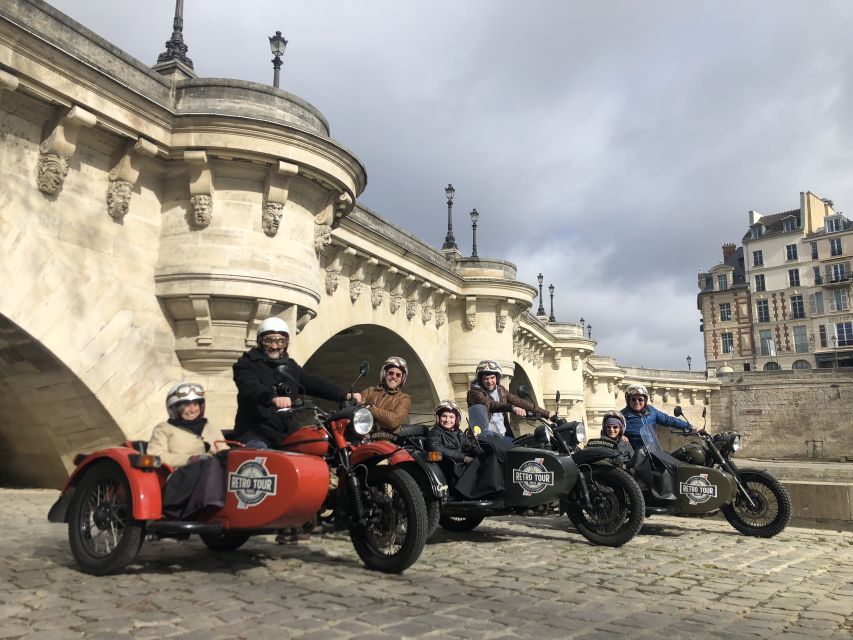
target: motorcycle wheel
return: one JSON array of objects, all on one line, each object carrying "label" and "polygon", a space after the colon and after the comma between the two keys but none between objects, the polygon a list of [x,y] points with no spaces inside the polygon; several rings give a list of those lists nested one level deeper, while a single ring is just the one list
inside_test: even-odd
[{"label": "motorcycle wheel", "polygon": [[95,466],[85,473],[76,488],[69,510],[69,543],[73,555],[83,572],[95,575],[103,575],[123,570],[137,555],[144,539],[144,524],[132,518],[132,499],[128,481],[124,473],[116,465],[103,463]]},{"label": "motorcycle wheel", "polygon": [[[567,501],[566,512],[573,525],[585,538],[594,544],[613,547],[622,546],[634,537],[642,527],[645,514],[645,503],[640,488],[629,474],[618,468],[601,466],[594,470],[591,478],[586,478],[593,508],[589,510],[577,500],[574,496]],[[602,488],[611,490],[605,492]]]},{"label": "motorcycle wheel", "polygon": [[739,491],[734,502],[720,508],[730,524],[737,530],[746,535],[763,538],[773,537],[785,529],[791,517],[791,500],[785,487],[776,479],[759,471],[741,470],[739,474],[741,482],[746,488],[755,504],[755,508],[751,507]]},{"label": "motorcycle wheel", "polygon": [[428,520],[427,539],[431,537],[439,526],[441,514],[441,500],[430,499],[426,504]]},{"label": "motorcycle wheel", "polygon": [[200,537],[203,543],[209,548],[214,551],[227,552],[233,551],[237,549],[247,542],[251,535],[231,532],[221,532],[215,534],[201,533]]},{"label": "motorcycle wheel", "polygon": [[445,516],[441,516],[439,520],[440,525],[447,530],[455,532],[466,532],[474,529],[483,521],[484,517]]},{"label": "motorcycle wheel", "polygon": [[351,525],[349,529],[351,539],[357,553],[368,568],[389,573],[400,573],[416,561],[425,546],[428,526],[426,506],[419,485],[405,470],[391,467],[375,467],[369,471],[363,491],[366,525]]}]

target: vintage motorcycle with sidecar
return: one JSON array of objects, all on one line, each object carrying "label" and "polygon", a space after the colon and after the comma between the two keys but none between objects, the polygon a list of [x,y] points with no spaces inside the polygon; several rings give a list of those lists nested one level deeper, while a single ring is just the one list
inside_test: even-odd
[{"label": "vintage motorcycle with sidecar", "polygon": [[[349,405],[328,414],[317,407],[303,406],[292,411],[294,420],[304,425],[285,434],[273,449],[253,449],[241,445],[216,455],[225,457],[227,479],[224,507],[204,508],[185,521],[164,518],[162,497],[171,469],[156,456],[147,455],[144,442],[131,442],[75,457],[76,466],[48,517],[51,522],[67,523],[71,553],[84,572],[99,575],[121,571],[136,557],[145,538],[186,538],[196,533],[209,548],[218,551],[234,551],[254,535],[273,533],[283,528],[298,527],[315,520],[321,513],[333,512],[336,528],[347,529],[357,554],[368,568],[391,573],[403,571],[419,558],[427,538],[427,513],[421,488],[408,471],[417,465],[409,453],[387,442],[362,442],[374,424],[369,410]],[[364,362],[359,377],[368,372]]]},{"label": "vintage motorcycle with sidecar", "polygon": [[[565,512],[580,533],[593,544],[617,547],[623,545],[635,536],[643,524],[645,508],[641,491],[631,476],[610,462],[619,455],[605,450],[578,450],[578,444],[585,439],[585,428],[582,422],[571,422],[557,418],[552,422],[530,415],[526,419],[542,421],[533,434],[516,439],[511,447],[503,452],[504,490],[480,500],[466,500],[452,494],[442,503],[427,496],[430,519],[430,535],[437,524],[449,530],[460,532],[474,530],[486,517],[529,513],[538,510],[547,513],[549,505],[558,503],[561,513]],[[447,485],[447,476],[442,469],[440,455],[426,450],[425,437],[429,427],[425,425],[404,425],[396,442],[428,467],[436,482]],[[477,438],[472,426],[466,431],[480,447],[483,455],[495,455],[489,442],[490,438]]]},{"label": "vintage motorcycle with sidecar", "polygon": [[[745,535],[768,538],[776,535],[785,529],[791,517],[791,502],[787,490],[775,477],[763,470],[747,468],[739,469],[730,457],[742,447],[738,432],[725,432],[712,435],[707,433],[703,426],[701,430],[685,433],[677,430],[673,433],[696,439],[669,454],[661,450],[659,442],[648,442],[644,434],[645,446],[636,450],[628,465],[629,470],[643,491],[647,514],[703,514],[719,509],[734,528]],[[595,447],[609,446],[604,439],[589,443]],[[684,417],[681,407],[676,405],[673,413],[678,417]]]}]

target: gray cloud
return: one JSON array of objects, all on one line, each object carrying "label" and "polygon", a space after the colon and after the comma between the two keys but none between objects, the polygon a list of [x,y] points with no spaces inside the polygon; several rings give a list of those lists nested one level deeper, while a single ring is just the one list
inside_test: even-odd
[{"label": "gray cloud", "polygon": [[[479,209],[478,253],[514,261],[522,278],[532,283],[540,270],[557,287],[556,310],[559,320],[589,319],[601,353],[628,365],[683,369],[688,353],[702,367],[702,345],[696,301],[696,274],[720,261],[722,242],[739,241],[746,229],[748,208],[770,213],[796,207],[802,189],[833,199],[842,211],[851,197],[851,79],[853,49],[847,31],[853,8],[848,2],[756,1],[735,2],[615,1],[600,3],[490,0],[421,2],[319,0],[301,4],[254,0],[238,6],[219,0],[186,0],[185,36],[200,75],[271,81],[267,36],[279,28],[289,40],[282,87],[314,103],[330,120],[333,136],[363,159],[370,181],[361,202],[439,247],[447,227],[443,188],[450,181],[456,186],[455,227],[462,250],[470,250],[469,210]],[[171,32],[172,1],[118,4],[104,0],[57,0],[54,5],[148,64],[153,62]]]}]

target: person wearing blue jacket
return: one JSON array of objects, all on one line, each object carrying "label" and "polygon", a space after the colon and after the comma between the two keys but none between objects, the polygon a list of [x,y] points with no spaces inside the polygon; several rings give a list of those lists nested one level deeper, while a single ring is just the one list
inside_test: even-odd
[{"label": "person wearing blue jacket", "polygon": [[650,450],[657,451],[663,451],[656,433],[656,424],[689,432],[693,430],[688,422],[661,412],[648,403],[649,395],[645,386],[638,384],[632,384],[627,387],[625,394],[626,406],[621,412],[626,421],[625,434],[633,448],[645,447]]}]

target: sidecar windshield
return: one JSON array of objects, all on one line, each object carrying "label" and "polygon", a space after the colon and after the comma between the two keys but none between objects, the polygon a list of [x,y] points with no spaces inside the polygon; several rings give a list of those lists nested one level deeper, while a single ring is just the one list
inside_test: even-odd
[{"label": "sidecar windshield", "polygon": [[645,425],[640,429],[640,433],[643,443],[648,450],[654,452],[662,452],[662,447],[658,438],[655,427],[654,425]]}]

